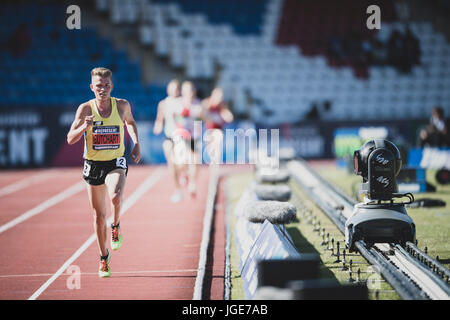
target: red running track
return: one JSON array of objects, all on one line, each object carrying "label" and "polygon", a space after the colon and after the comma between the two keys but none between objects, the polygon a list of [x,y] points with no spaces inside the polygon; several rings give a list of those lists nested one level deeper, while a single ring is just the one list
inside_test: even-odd
[{"label": "red running track", "polygon": [[[4,172],[0,172],[0,299],[115,299],[192,299],[197,272],[209,175],[207,166],[199,169],[197,199],[191,199],[187,196],[180,202],[174,205],[169,199],[174,187],[166,166],[132,166],[129,171],[125,191],[124,202],[129,204],[121,219],[121,224],[124,241],[119,251],[112,251],[111,277],[100,279],[97,274],[99,257],[96,241],[86,242],[94,234],[92,213],[89,207],[85,186],[72,187],[82,181],[81,168]],[[207,299],[223,299],[224,245],[225,241],[223,204],[225,191],[220,186],[218,196],[219,204],[214,221],[214,230],[212,234],[209,264],[208,291]],[[1,227],[28,212],[32,212],[44,202],[70,188],[73,192],[67,197],[56,197],[56,202],[3,231]],[[136,198],[143,186],[149,187],[140,198]],[[13,185],[15,186],[3,195],[1,191]],[[33,183],[26,183],[28,178]]]}]

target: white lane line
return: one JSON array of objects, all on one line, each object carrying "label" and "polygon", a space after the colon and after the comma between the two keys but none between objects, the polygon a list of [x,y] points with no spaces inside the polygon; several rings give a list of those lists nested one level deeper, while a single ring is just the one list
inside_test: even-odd
[{"label": "white lane line", "polygon": [[9,185],[0,188],[0,197],[6,196],[7,195],[18,191],[46,179],[50,178],[53,175],[49,174],[54,171],[52,170],[51,172],[47,171],[39,173],[30,177],[27,177]]},{"label": "white lane line", "polygon": [[204,282],[207,260],[207,255],[211,234],[212,222],[214,214],[215,208],[215,202],[217,194],[218,184],[220,175],[217,169],[213,169],[210,173],[208,191],[204,216],[202,237],[200,250],[199,255],[198,271],[195,283],[193,296],[193,300],[202,300],[203,296],[202,294]]},{"label": "white lane line", "polygon": [[[176,270],[149,270],[127,271],[114,271],[114,274],[138,274],[159,273],[176,273],[193,272],[197,272],[197,269],[178,269]],[[30,274],[4,275],[0,275],[0,279],[4,278],[8,278],[37,277],[45,277],[51,276],[54,274],[52,273],[39,273],[35,274]],[[81,276],[86,275],[93,275],[97,276],[99,274],[96,272],[81,272],[80,274]]]},{"label": "white lane line", "polygon": [[61,192],[41,203],[35,207],[27,211],[16,218],[5,224],[0,227],[0,234],[7,230],[32,217],[57,204],[74,195],[84,189],[85,184],[83,181],[75,184],[65,190]]},{"label": "white lane line", "polygon": [[[37,290],[27,299],[30,300],[35,300],[61,275],[96,239],[95,233],[94,232],[85,242],[53,275]],[[121,216],[133,205],[152,187],[160,180],[163,174],[163,169],[159,167],[135,190],[131,196],[127,198],[123,205],[120,216]],[[108,225],[113,221],[111,217],[107,222]]]}]

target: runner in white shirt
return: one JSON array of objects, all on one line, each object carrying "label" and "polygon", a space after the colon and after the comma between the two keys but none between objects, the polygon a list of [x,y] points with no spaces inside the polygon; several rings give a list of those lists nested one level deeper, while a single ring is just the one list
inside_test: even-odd
[{"label": "runner in white shirt", "polygon": [[170,200],[175,203],[182,200],[181,184],[180,182],[183,178],[183,166],[179,164],[176,159],[174,149],[175,143],[174,138],[177,128],[176,117],[181,111],[182,107],[180,93],[180,84],[177,79],[170,81],[167,87],[167,97],[158,103],[158,109],[153,131],[158,136],[163,130],[166,137],[163,143],[163,148],[167,163],[172,175],[175,186],[175,190]]}]

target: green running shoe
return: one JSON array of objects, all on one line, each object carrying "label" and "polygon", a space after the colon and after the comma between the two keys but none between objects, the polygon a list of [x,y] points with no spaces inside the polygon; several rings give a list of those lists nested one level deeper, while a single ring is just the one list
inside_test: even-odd
[{"label": "green running shoe", "polygon": [[118,224],[114,226],[112,223],[111,227],[112,229],[111,242],[111,246],[112,250],[117,250],[121,247],[123,239],[122,240],[122,235],[120,231],[120,225]]},{"label": "green running shoe", "polygon": [[110,277],[111,273],[110,267],[109,265],[111,260],[111,256],[108,250],[108,254],[106,259],[102,259],[101,257],[100,264],[98,274],[100,278],[109,277]]}]

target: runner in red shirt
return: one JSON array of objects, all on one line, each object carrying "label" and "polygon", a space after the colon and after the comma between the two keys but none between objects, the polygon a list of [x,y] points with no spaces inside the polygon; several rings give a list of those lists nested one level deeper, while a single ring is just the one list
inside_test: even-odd
[{"label": "runner in red shirt", "polygon": [[206,144],[206,149],[210,158],[210,164],[219,164],[222,162],[223,140],[224,136],[223,129],[226,124],[232,122],[234,118],[225,101],[223,90],[219,88],[215,88],[211,93],[210,97],[207,98],[202,101],[203,108],[202,117],[204,120],[206,129],[208,129],[205,133],[204,140]]}]

